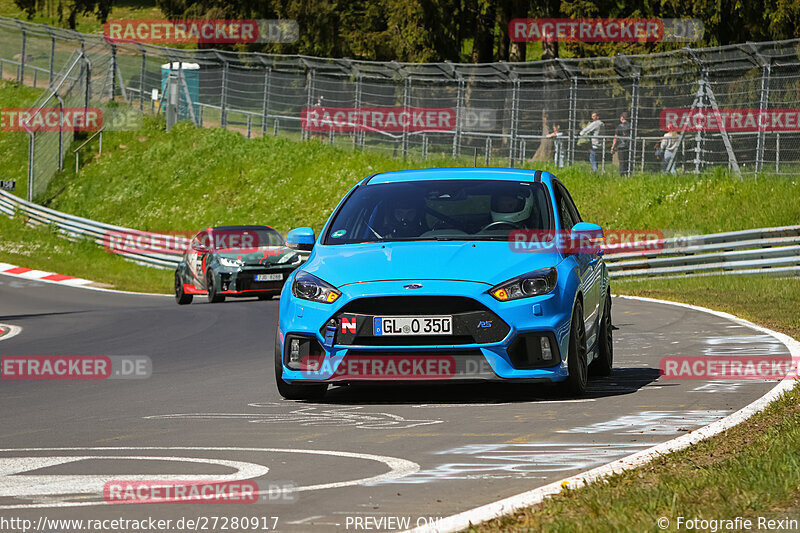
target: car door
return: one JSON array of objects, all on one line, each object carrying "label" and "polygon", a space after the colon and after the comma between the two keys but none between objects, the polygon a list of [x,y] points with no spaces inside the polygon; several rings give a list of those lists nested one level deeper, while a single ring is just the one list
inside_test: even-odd
[{"label": "car door", "polygon": [[[600,280],[602,273],[599,267],[599,255],[590,250],[580,248],[571,252],[575,257],[578,266],[583,296],[583,310],[586,336],[587,348],[591,347],[596,340],[601,287]],[[567,190],[560,182],[554,182],[559,214],[562,221],[562,230],[569,232],[575,224],[582,221],[578,211]]]}]

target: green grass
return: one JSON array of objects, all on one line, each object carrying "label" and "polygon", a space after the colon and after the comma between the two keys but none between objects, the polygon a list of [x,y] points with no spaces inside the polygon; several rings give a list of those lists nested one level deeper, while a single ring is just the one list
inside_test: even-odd
[{"label": "green grass", "polygon": [[[425,161],[417,157],[401,159],[370,151],[363,153],[347,148],[332,147],[319,140],[300,142],[271,136],[248,139],[236,132],[217,129],[196,129],[188,123],[180,123],[167,135],[161,118],[145,117],[144,129],[133,132],[105,132],[103,155],[89,152],[83,159],[89,162],[77,177],[71,167],[51,182],[45,198],[51,207],[89,218],[145,230],[191,230],[222,223],[267,223],[282,231],[307,224],[319,230],[342,195],[360,179],[375,172],[420,167],[471,166],[471,158],[458,161],[438,155]],[[658,229],[700,233],[792,224],[800,219],[800,186],[796,179],[773,177],[742,181],[723,172],[711,172],[698,176],[641,175],[628,179],[610,175],[596,176],[584,165],[557,171],[574,196],[584,219],[617,229]]]},{"label": "green grass", "polygon": [[[528,531],[565,533],[662,531],[656,523],[659,518],[666,517],[671,525],[664,531],[677,531],[676,522],[678,516],[689,518],[734,518],[741,515],[755,520],[760,516],[775,518],[797,518],[800,498],[800,389],[796,388],[753,418],[719,435],[684,450],[661,457],[644,466],[576,490],[565,491],[536,506],[472,528],[467,531],[483,533]],[[612,290],[617,293],[680,301],[728,312],[800,339],[800,284],[797,279],[749,276],[712,276],[677,279],[628,281],[612,281]]]},{"label": "green grass", "polygon": [[121,290],[144,292],[171,293],[174,272],[140,266],[125,260],[120,256],[109,253],[92,241],[84,240],[72,242],[59,235],[49,226],[32,227],[25,224],[21,217],[11,218],[0,216],[0,261],[20,266],[65,274],[100,282]]},{"label": "green grass", "polygon": [[769,328],[783,332],[800,340],[800,278],[779,279],[773,276],[711,276],[670,279],[612,281],[612,291],[617,293],[680,301],[711,308],[733,314]]},{"label": "green grass", "polygon": [[793,506],[800,485],[800,389],[795,389],[746,422],[688,449],[661,457],[644,466],[576,490],[563,491],[537,507],[516,512],[512,515],[468,529],[474,533],[527,531],[568,533],[660,531],[656,520],[665,516],[669,521],[668,531],[679,531],[676,525],[677,517],[731,519],[740,516],[756,520],[758,516],[798,517],[796,511],[783,514],[780,510]]},{"label": "green grass", "polygon": [[[20,131],[6,131],[0,130],[0,154],[2,154],[2,174],[0,174],[0,180],[16,180],[16,194],[25,199],[27,192],[28,144],[28,133]],[[12,83],[0,81],[0,114],[4,108],[24,108],[33,104],[42,91]]]}]

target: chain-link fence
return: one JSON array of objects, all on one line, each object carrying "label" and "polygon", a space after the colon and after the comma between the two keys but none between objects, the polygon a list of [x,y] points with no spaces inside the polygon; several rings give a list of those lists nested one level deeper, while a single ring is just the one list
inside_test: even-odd
[{"label": "chain-link fence", "polygon": [[[298,139],[319,138],[338,146],[382,151],[396,156],[441,156],[468,158],[481,164],[513,166],[530,159],[559,165],[587,164],[593,143],[599,172],[700,172],[709,167],[723,165],[750,177],[764,171],[793,175],[800,156],[800,40],[747,44],[646,55],[508,63],[477,64],[376,62],[210,50],[186,50],[134,43],[109,43],[104,38],[0,17],[0,76],[30,85],[49,86],[51,94],[64,96],[63,78],[89,77],[82,85],[85,103],[120,100],[144,112],[160,112],[162,104],[151,96],[163,94],[170,74],[179,81],[180,116],[200,125],[236,129],[246,136],[281,135]],[[455,118],[451,127],[383,129],[331,126],[325,131],[309,131],[301,126],[302,109],[383,108],[450,108]],[[33,192],[42,191],[63,155],[52,142],[34,140],[33,160],[44,158],[50,163],[32,165]],[[623,149],[610,153],[621,114],[628,113],[629,136]],[[591,140],[578,134],[596,111],[605,126]],[[668,129],[678,138],[667,140],[669,165],[663,165],[664,154],[657,151]],[[708,121],[698,127],[696,116]],[[82,59],[74,62],[76,49]]]}]

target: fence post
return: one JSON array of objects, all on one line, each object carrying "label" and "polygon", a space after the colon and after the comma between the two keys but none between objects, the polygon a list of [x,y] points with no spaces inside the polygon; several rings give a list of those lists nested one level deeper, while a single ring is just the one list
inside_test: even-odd
[{"label": "fence post", "polygon": [[490,164],[490,158],[492,147],[492,142],[491,137],[486,136],[485,147],[485,165],[487,168]]},{"label": "fence post", "polygon": [[632,91],[631,128],[631,138],[630,143],[631,153],[628,158],[628,175],[632,174],[635,167],[636,147],[636,142],[638,134],[638,122],[639,100],[640,78],[641,73],[640,68],[636,66],[634,71]]},{"label": "fence post", "polygon": [[[309,109],[314,106],[313,95],[315,88],[315,82],[316,70],[312,67],[307,66],[308,70],[307,77],[307,98],[306,107]],[[311,137],[306,130],[302,130],[301,135],[301,140],[306,140]]]},{"label": "fence post", "polygon": [[464,101],[465,84],[462,75],[457,72],[458,85],[456,107],[456,125],[453,139],[452,158],[456,158],[459,156],[462,125],[462,120]]},{"label": "fence post", "polygon": [[271,67],[269,67],[265,70],[264,85],[264,91],[262,103],[262,137],[266,135],[267,125],[267,118],[269,106],[271,81]]},{"label": "fence post", "polygon": [[776,133],[776,139],[775,162],[775,170],[776,174],[779,173],[780,149],[780,133]]},{"label": "fence post", "polygon": [[[404,75],[403,111],[406,112],[410,106],[410,85],[411,79],[405,72]],[[408,157],[409,137],[408,124],[403,126],[402,139],[402,155],[404,159]]]},{"label": "fence post", "polygon": [[[63,159],[64,155],[63,142],[63,128],[58,128],[58,169],[59,171],[63,170]],[[61,96],[55,93],[55,95],[59,103],[59,116],[63,115],[62,114],[64,105],[63,100]]]},{"label": "fence post", "polygon": [[55,37],[51,36],[51,45],[49,63],[49,75],[48,86],[52,85],[54,77],[54,64],[55,42]]},{"label": "fence post", "polygon": [[18,71],[18,75],[17,80],[19,84],[24,84],[24,74],[25,64],[27,33],[23,27],[22,34],[21,53]]},{"label": "fence post", "polygon": [[111,43],[111,60],[110,67],[111,85],[110,100],[113,101],[116,91],[116,78],[117,62],[116,45],[113,43]]},{"label": "fence post", "polygon": [[32,202],[33,200],[34,176],[34,154],[35,148],[34,131],[28,131],[29,137],[29,146],[28,169],[28,178],[27,201]]},{"label": "fence post", "polygon": [[574,164],[574,157],[576,141],[576,137],[575,132],[577,128],[577,114],[576,110],[577,98],[577,78],[573,77],[568,71],[570,78],[569,107],[568,129],[569,133],[568,144],[567,164],[572,165]]},{"label": "fence post", "polygon": [[146,51],[140,44],[139,47],[142,55],[142,59],[140,75],[139,92],[140,98],[139,105],[140,111],[143,111],[144,93],[144,81],[146,74]]},{"label": "fence post", "polygon": [[88,109],[91,96],[91,62],[86,56],[82,48],[81,57],[82,55],[85,71],[85,77],[84,100],[84,107]]},{"label": "fence post", "polygon": [[218,56],[223,62],[223,72],[221,93],[220,116],[221,127],[227,130],[227,116],[226,107],[227,101],[228,69],[229,69],[227,60],[222,56],[218,54]]},{"label": "fence post", "polygon": [[606,147],[606,138],[604,137],[602,138],[601,161],[601,174],[605,174]]},{"label": "fence post", "polygon": [[[767,61],[763,66],[762,74],[760,102],[760,111],[762,115],[766,112],[768,106],[769,88],[769,83],[771,71],[771,64]],[[759,127],[757,142],[756,158],[755,165],[755,178],[757,178],[759,172],[762,168],[764,158],[765,144],[765,131],[763,127]],[[759,125],[761,124],[759,120]]]},{"label": "fence post", "polygon": [[519,98],[519,94],[520,82],[518,77],[515,72],[514,75],[512,97],[511,122],[511,129],[510,133],[511,137],[509,151],[509,167],[513,168],[516,152],[515,152],[517,141],[518,130]]},{"label": "fence post", "polygon": [[[357,67],[352,67],[356,74],[356,79],[354,99],[354,106],[356,110],[360,110],[362,94],[362,76]],[[359,143],[364,137],[366,132],[364,131],[360,131],[357,127],[353,133],[353,144],[354,148],[359,144],[363,151],[363,141]]]}]

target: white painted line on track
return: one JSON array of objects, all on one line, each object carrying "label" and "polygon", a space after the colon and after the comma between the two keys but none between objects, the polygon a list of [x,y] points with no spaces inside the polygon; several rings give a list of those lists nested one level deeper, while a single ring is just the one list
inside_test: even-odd
[{"label": "white painted line on track", "polygon": [[[705,439],[716,435],[739,424],[766,408],[769,404],[794,387],[796,381],[792,378],[786,378],[764,395],[745,407],[717,421],[686,434],[623,458],[582,473],[543,486],[532,490],[437,520],[434,525],[430,523],[407,531],[413,533],[447,533],[460,531],[476,524],[487,521],[542,502],[548,497],[560,493],[563,486],[575,489],[617,473],[632,469],[645,464],[656,458],[668,453],[684,449]],[[702,312],[732,321],[738,325],[755,330],[775,338],[787,347],[795,364],[800,360],[800,342],[782,333],[771,330],[730,314],[694,305],[642,297],[613,295],[618,298],[675,306]]]},{"label": "white painted line on track", "polygon": [[14,325],[6,324],[0,324],[0,341],[8,339],[17,335],[22,331],[22,327]]},{"label": "white painted line on track", "polygon": [[[419,471],[420,467],[417,463],[400,458],[355,452],[319,450],[269,448],[234,447],[67,447],[63,448],[6,448],[0,449],[0,453],[47,452],[84,451],[92,452],[109,451],[155,451],[208,452],[254,452],[306,454],[349,458],[367,460],[383,463],[390,468],[389,472],[364,478],[296,487],[293,492],[303,492],[367,484],[398,478],[413,474]],[[80,507],[100,505],[114,505],[101,501],[91,501],[71,502],[46,502],[31,504],[0,505],[0,510],[62,507]],[[114,460],[115,456],[102,456]],[[122,477],[129,478],[128,474],[114,477]],[[180,458],[176,460],[190,460],[187,458]],[[209,461],[220,462],[220,460],[213,459]]]}]

